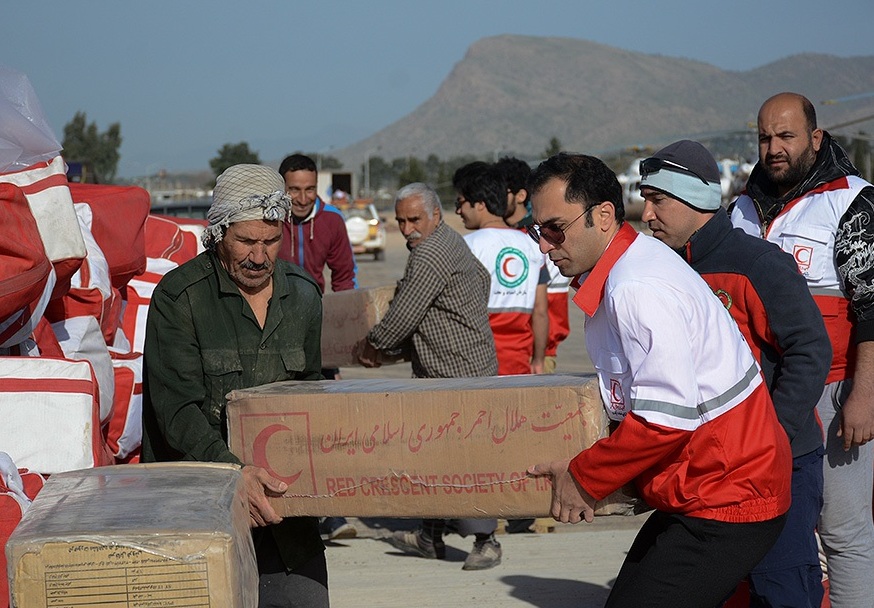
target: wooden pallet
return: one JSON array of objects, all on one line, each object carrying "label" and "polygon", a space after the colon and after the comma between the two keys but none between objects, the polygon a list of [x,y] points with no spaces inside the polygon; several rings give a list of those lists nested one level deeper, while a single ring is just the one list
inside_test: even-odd
[{"label": "wooden pallet", "polygon": [[[554,532],[556,523],[554,519],[550,518],[536,518],[530,528],[531,533],[541,534]],[[499,519],[496,534],[505,534],[507,522],[505,519]]]}]

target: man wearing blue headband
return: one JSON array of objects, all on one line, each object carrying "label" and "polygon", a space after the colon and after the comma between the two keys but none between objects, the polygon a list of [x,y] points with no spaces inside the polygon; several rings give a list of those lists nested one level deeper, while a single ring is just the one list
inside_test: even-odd
[{"label": "man wearing blue headband", "polygon": [[793,458],[792,502],[782,534],[764,559],[748,576],[753,606],[820,606],[823,592],[815,531],[823,499],[823,433],[815,411],[831,362],[832,351],[822,317],[793,258],[773,244],[735,229],[721,203],[720,176],[715,159],[702,144],[686,140],[673,143],[640,163],[641,193],[645,201],[642,220],[647,222],[654,236],[676,250],[706,281],[740,327],[765,376],[779,420],[788,435]]}]

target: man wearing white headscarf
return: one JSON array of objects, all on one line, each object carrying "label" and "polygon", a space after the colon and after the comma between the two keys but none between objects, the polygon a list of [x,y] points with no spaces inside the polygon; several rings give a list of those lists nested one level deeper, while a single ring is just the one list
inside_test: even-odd
[{"label": "man wearing white headscarf", "polygon": [[303,270],[278,258],[284,222],[288,221],[290,205],[281,177],[271,168],[258,165],[234,165],[219,176],[207,217],[209,224],[202,237],[207,251],[165,275],[156,288],[149,308],[144,351],[143,462],[193,460],[241,464],[248,495],[251,524],[260,577],[259,606],[323,608],[328,606],[327,569],[316,518],[279,518],[266,497],[281,495],[288,487],[261,468],[241,461],[228,449],[225,395],[234,390],[285,380],[319,380],[320,376],[321,298],[319,287]]}]

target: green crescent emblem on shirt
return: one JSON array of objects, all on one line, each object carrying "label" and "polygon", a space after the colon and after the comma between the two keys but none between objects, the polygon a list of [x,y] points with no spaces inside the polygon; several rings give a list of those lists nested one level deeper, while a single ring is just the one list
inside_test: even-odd
[{"label": "green crescent emblem on shirt", "polygon": [[496,258],[495,267],[496,275],[499,283],[503,286],[509,288],[515,287],[523,283],[527,278],[529,271],[529,261],[526,255],[521,251],[512,247],[504,247],[498,254]]}]

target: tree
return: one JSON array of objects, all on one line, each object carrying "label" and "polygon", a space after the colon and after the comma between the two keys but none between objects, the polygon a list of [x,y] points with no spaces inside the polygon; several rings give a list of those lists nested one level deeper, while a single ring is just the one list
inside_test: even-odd
[{"label": "tree", "polygon": [[557,137],[553,136],[549,141],[548,147],[543,151],[544,158],[548,158],[557,154],[562,151],[562,144]]},{"label": "tree", "polygon": [[870,138],[864,131],[860,131],[857,136],[850,137],[850,144],[849,148],[852,152],[853,162],[854,166],[859,170],[864,179],[871,182],[871,162],[872,156],[871,151]]},{"label": "tree", "polygon": [[218,156],[209,161],[210,166],[217,178],[220,175],[228,168],[237,164],[261,164],[258,153],[249,149],[248,143],[244,142],[234,144],[226,143],[218,152]]},{"label": "tree", "polygon": [[104,133],[99,132],[96,123],[87,124],[87,118],[86,113],[80,111],[75,114],[73,119],[64,126],[63,153],[65,160],[90,164],[93,171],[97,177],[96,181],[112,183],[115,178],[120,157],[119,150],[122,140],[120,133],[120,123],[112,123]]},{"label": "tree", "polygon": [[369,182],[370,192],[365,195],[372,196],[388,184],[394,184],[396,175],[391,166],[381,156],[369,156],[369,181],[368,179],[368,168],[363,162],[360,166],[360,181],[366,186]]},{"label": "tree", "polygon": [[428,155],[425,161],[424,166],[425,173],[427,174],[429,180],[433,182],[440,173],[443,163],[437,155],[432,153]]},{"label": "tree", "polygon": [[425,171],[420,160],[412,156],[407,159],[407,166],[398,175],[398,188],[402,187],[407,184],[415,182],[425,182],[427,178]]}]

